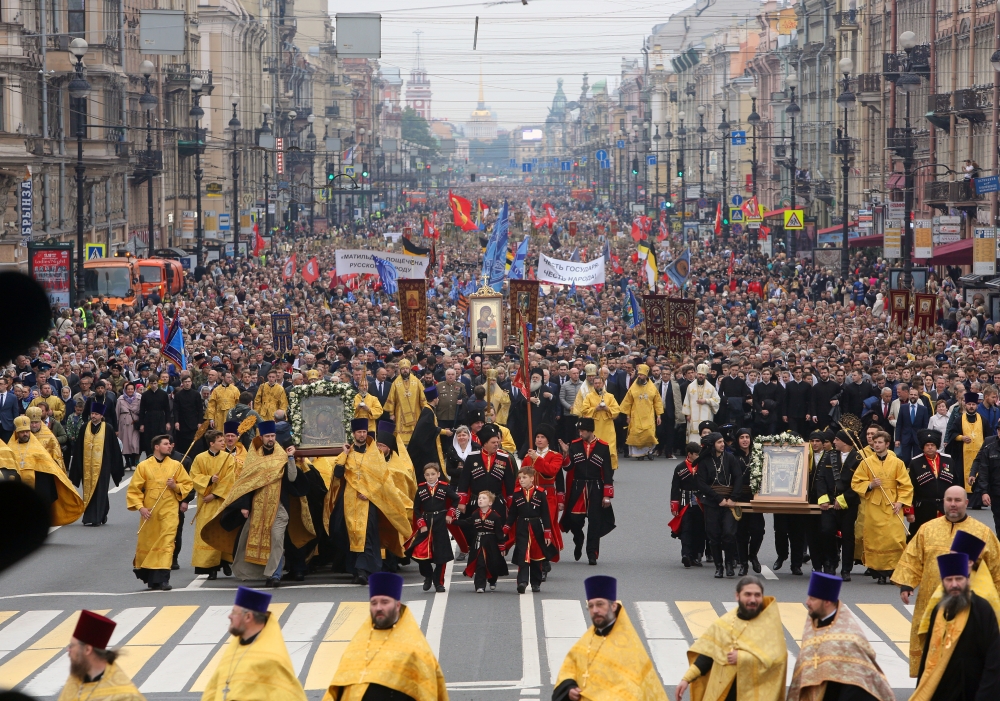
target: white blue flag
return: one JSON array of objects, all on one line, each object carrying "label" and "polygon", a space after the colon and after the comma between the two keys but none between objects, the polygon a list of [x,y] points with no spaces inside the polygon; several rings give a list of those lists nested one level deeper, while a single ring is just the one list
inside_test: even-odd
[{"label": "white blue flag", "polygon": [[517,280],[524,279],[525,273],[525,260],[528,253],[529,237],[526,235],[522,240],[517,248],[513,262],[508,277],[513,280]]},{"label": "white blue flag", "polygon": [[486,253],[483,260],[482,275],[487,278],[487,283],[497,292],[501,291],[506,272],[506,255],[508,246],[509,230],[509,211],[508,202],[504,201],[488,241]]},{"label": "white blue flag", "polygon": [[398,280],[398,272],[394,265],[388,260],[372,255],[384,291],[388,294],[396,294],[398,291],[397,278]]}]

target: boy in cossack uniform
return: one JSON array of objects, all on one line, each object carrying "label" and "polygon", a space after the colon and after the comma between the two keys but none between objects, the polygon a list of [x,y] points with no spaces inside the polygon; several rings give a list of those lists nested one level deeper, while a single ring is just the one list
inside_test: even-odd
[{"label": "boy in cossack uniform", "polygon": [[504,522],[496,511],[491,508],[496,496],[488,491],[482,491],[477,496],[478,508],[471,517],[463,520],[471,548],[468,564],[464,571],[465,576],[474,578],[474,586],[477,593],[483,593],[488,582],[490,591],[495,591],[498,577],[508,575],[508,568],[503,552],[503,532]]},{"label": "boy in cossack uniform", "polygon": [[[596,565],[599,554],[600,539],[615,528],[614,512],[611,504],[614,494],[611,454],[609,444],[594,435],[595,425],[593,418],[581,417],[577,425],[581,437],[568,445],[560,441],[560,446],[568,462],[566,482],[568,498],[561,522],[563,532],[572,532],[575,546],[574,558],[579,561],[585,544],[589,565]],[[588,527],[585,541],[583,528],[586,521]]]},{"label": "boy in cossack uniform", "polygon": [[488,490],[497,496],[492,507],[500,516],[502,521],[506,521],[507,508],[515,489],[516,463],[512,456],[499,448],[500,442],[500,432],[495,424],[486,424],[480,430],[478,435],[481,446],[480,450],[469,454],[465,462],[457,489],[459,500],[458,510],[463,513],[466,519],[475,517],[475,509],[468,508],[470,497]]},{"label": "boy in cossack uniform", "polygon": [[455,507],[458,503],[458,496],[453,487],[440,479],[440,471],[436,463],[428,463],[423,470],[425,481],[419,485],[413,503],[413,514],[415,526],[406,549],[406,555],[417,561],[420,573],[424,577],[423,590],[428,591],[433,584],[437,593],[446,591],[443,582],[445,564],[454,559],[452,547],[448,535],[448,527],[458,516]]},{"label": "boy in cossack uniform", "polygon": [[[535,429],[534,447],[530,448],[521,464],[536,469],[536,485],[545,491],[548,500],[550,517],[553,523],[557,523],[559,506],[565,502],[565,480],[563,470],[565,456],[557,450],[549,449],[555,447],[556,433],[554,426],[543,424]],[[559,561],[559,552],[563,546],[560,529],[554,529],[552,536],[555,552],[554,556],[543,564],[542,581],[546,580],[547,572],[551,571],[551,563]]]},{"label": "boy in cossack uniform", "polygon": [[545,490],[534,486],[536,473],[533,467],[522,467],[517,475],[521,490],[514,493],[503,531],[508,538],[508,546],[513,543],[512,563],[518,565],[517,588],[519,594],[523,594],[530,582],[532,592],[539,592],[542,579],[542,564],[557,552],[552,545],[552,524]]},{"label": "boy in cossack uniform", "polygon": [[687,458],[676,467],[672,478],[670,507],[673,518],[670,523],[672,536],[681,540],[682,563],[685,568],[702,567],[702,556],[706,539],[703,509],[698,499],[697,468],[697,461],[700,454],[700,446],[696,443],[688,443],[685,450]]}]

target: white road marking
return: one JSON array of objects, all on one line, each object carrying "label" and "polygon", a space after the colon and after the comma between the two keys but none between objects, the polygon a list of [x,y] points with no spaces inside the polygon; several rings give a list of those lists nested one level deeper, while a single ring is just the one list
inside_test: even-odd
[{"label": "white road marking", "polygon": [[410,609],[411,613],[421,628],[423,628],[422,624],[426,608],[427,601],[424,599],[418,600],[405,602],[406,606]]},{"label": "white road marking", "polygon": [[147,693],[183,692],[191,678],[215,649],[215,644],[182,644],[173,648],[166,657],[140,686],[140,692]]},{"label": "white road marking", "polygon": [[566,655],[575,642],[586,632],[588,625],[580,600],[564,600],[548,599],[542,601],[543,619],[547,661],[550,673],[550,683],[554,684]]},{"label": "white road marking", "polygon": [[123,479],[121,483],[118,485],[109,489],[108,492],[109,494],[113,494],[118,492],[124,489],[126,489],[132,478],[134,474],[129,476]]},{"label": "white road marking", "polygon": [[673,687],[686,671],[688,667],[686,654],[689,644],[673,617],[668,602],[635,602],[640,623],[650,648],[651,656],[663,683]]},{"label": "white road marking", "polygon": [[525,594],[519,595],[522,633],[522,672],[521,687],[537,687],[541,685],[540,663],[533,593],[529,589]]},{"label": "white road marking", "polygon": [[37,610],[35,611],[28,611],[16,618],[0,630],[0,651],[9,652],[21,647],[36,635],[57,616],[63,612],[59,610]]},{"label": "white road marking", "polygon": [[217,605],[208,607],[202,614],[180,642],[181,645],[214,644],[220,642],[227,633],[229,625],[228,617],[232,610],[232,605]]},{"label": "white road marking", "polygon": [[208,574],[199,574],[185,587],[183,589],[191,590],[192,589],[199,589],[207,580]]},{"label": "white road marking", "polygon": [[426,637],[435,657],[440,657],[440,649],[446,609],[451,586],[451,582],[454,570],[454,562],[448,562],[445,566],[444,585],[447,591],[435,594],[426,631]]},{"label": "white road marking", "polygon": [[762,565],[762,574],[765,579],[772,580],[778,580],[779,578],[771,569],[766,566]]}]

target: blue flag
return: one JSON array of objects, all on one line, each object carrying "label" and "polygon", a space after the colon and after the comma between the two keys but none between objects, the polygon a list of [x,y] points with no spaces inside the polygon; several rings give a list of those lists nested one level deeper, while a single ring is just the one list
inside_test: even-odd
[{"label": "blue flag", "polygon": [[606,265],[611,265],[612,263],[610,246],[609,239],[605,239],[602,253],[603,253],[604,260]]},{"label": "blue flag", "polygon": [[634,328],[645,321],[642,312],[641,307],[633,291],[630,287],[628,290],[628,298],[627,302],[630,313],[630,319],[628,324],[629,328]]},{"label": "blue flag", "polygon": [[348,291],[347,295],[346,297],[347,301],[352,303],[356,301],[356,298],[352,291]]},{"label": "blue flag", "polygon": [[452,275],[451,282],[451,290],[449,294],[449,300],[453,303],[457,303],[459,296],[459,289],[460,285],[456,277]]},{"label": "blue flag", "polygon": [[175,315],[174,319],[168,332],[166,341],[161,351],[169,360],[181,370],[186,370],[186,357],[185,344],[182,330],[180,326],[178,317]]},{"label": "blue flag", "polygon": [[672,263],[664,271],[674,285],[681,288],[685,285],[690,274],[690,269],[691,255],[689,247]]},{"label": "blue flag", "polygon": [[575,247],[569,259],[572,262],[581,262],[579,248]]},{"label": "blue flag", "polygon": [[517,280],[524,279],[525,271],[525,260],[528,252],[529,236],[526,235],[522,240],[517,248],[513,262],[508,277],[513,280]]},{"label": "blue flag", "polygon": [[488,241],[486,253],[483,260],[482,273],[487,279],[487,284],[491,286],[498,292],[502,290],[503,283],[506,272],[506,255],[508,246],[509,230],[509,222],[508,217],[509,211],[508,202],[504,201],[490,237]]},{"label": "blue flag", "polygon": [[388,260],[372,255],[373,259],[384,290],[388,294],[396,294],[398,291],[397,278],[398,280],[398,272],[394,265]]},{"label": "blue flag", "polygon": [[570,295],[572,295],[575,299],[578,295],[575,280],[571,285]]}]

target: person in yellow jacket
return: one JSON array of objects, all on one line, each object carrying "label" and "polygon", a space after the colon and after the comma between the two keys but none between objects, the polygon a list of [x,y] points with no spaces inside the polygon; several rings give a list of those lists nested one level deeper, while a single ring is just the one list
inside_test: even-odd
[{"label": "person in yellow jacket", "polygon": [[636,376],[620,406],[621,413],[628,417],[628,433],[626,441],[631,457],[653,459],[653,453],[657,445],[656,429],[660,424],[664,409],[661,397],[655,386],[649,382],[650,367],[641,363],[637,368]]},{"label": "person in yellow jacket", "polygon": [[222,375],[220,384],[213,389],[209,398],[205,416],[211,423],[210,427],[218,430],[223,427],[229,410],[235,407],[239,401],[240,391],[232,382],[232,373],[227,369]]},{"label": "person in yellow jacket", "polygon": [[396,426],[396,437],[404,445],[408,444],[413,431],[422,409],[427,406],[421,381],[411,371],[412,366],[409,360],[404,358],[399,361],[399,374],[393,381],[386,401],[383,407],[387,419],[393,420]]},{"label": "person in yellow jacket", "polygon": [[[219,512],[235,481],[236,467],[236,456],[224,450],[225,442],[223,432],[211,429],[204,434],[208,450],[198,454],[192,463],[190,473],[198,498],[197,508],[195,516],[195,532],[192,550],[192,565],[195,569],[195,574],[206,574],[209,580],[216,580],[220,567],[227,576],[231,575],[231,553],[223,553],[205,542],[201,537],[201,529]],[[235,432],[238,428],[226,426]]]},{"label": "person in yellow jacket", "polygon": [[229,632],[231,636],[201,697],[201,701],[306,701],[307,697],[298,679],[284,640],[277,616],[268,611],[272,596],[268,593],[241,586],[237,590],[233,608],[229,616]]},{"label": "person in yellow jacket", "polygon": [[355,395],[353,402],[354,408],[353,418],[367,418],[369,421],[369,433],[373,434],[376,432],[377,422],[384,412],[383,408],[377,396],[368,392],[367,381],[363,379],[359,386],[358,392]]},{"label": "person in yellow jacket", "polygon": [[277,381],[279,376],[277,368],[272,367],[267,374],[267,381],[258,388],[254,401],[254,408],[264,421],[275,421],[274,412],[278,410],[287,411],[289,406],[287,394],[284,388]]},{"label": "person in yellow jacket", "polygon": [[581,404],[580,416],[593,418],[595,423],[595,433],[598,438],[609,444],[613,469],[617,469],[618,464],[616,431],[614,421],[620,413],[620,407],[612,394],[606,391],[604,377],[597,375],[592,378],[593,390],[588,393]]},{"label": "person in yellow jacket", "polygon": [[325,695],[323,701],[360,701],[364,698],[408,698],[417,701],[448,701],[448,695],[444,675],[436,658],[421,630],[418,622],[407,606],[401,603],[403,577],[395,573],[377,572],[369,576],[370,621],[363,624],[345,649]]},{"label": "person in yellow jacket", "polygon": [[42,408],[35,406],[27,409],[24,414],[30,421],[30,429],[37,439],[58,465],[65,471],[65,464],[62,449],[52,431],[43,423]]}]

